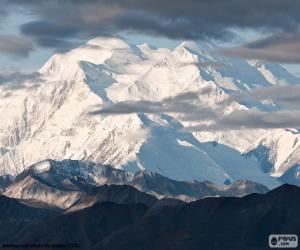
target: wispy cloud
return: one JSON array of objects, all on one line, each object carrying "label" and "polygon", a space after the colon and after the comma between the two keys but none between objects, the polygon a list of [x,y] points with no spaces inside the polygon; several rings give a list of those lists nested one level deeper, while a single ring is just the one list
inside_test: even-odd
[{"label": "wispy cloud", "polygon": [[216,111],[208,107],[203,106],[199,106],[199,93],[193,92],[186,92],[170,98],[166,98],[160,101],[138,101],[132,102],[128,101],[120,102],[106,106],[96,111],[89,113],[92,115],[118,115],[122,114],[143,113],[151,114],[172,113],[176,113],[181,114],[183,119],[187,119],[189,120],[202,118],[203,119],[212,119],[216,118]]},{"label": "wispy cloud", "polygon": [[34,46],[33,42],[29,39],[21,36],[7,35],[0,35],[0,52],[7,55],[13,56],[17,58],[28,57],[30,53],[34,50]]},{"label": "wispy cloud", "polygon": [[[279,128],[287,128],[300,127],[300,111],[299,107],[300,101],[300,86],[277,86],[266,88],[260,88],[246,94],[242,94],[230,97],[226,100],[216,104],[216,106],[208,106],[201,102],[201,95],[210,94],[210,89],[204,89],[202,93],[189,92],[157,102],[146,101],[128,102],[121,102],[110,105],[91,113],[91,115],[115,115],[137,113],[159,114],[166,113],[175,113],[180,114],[182,120],[193,122],[202,121],[201,123],[185,128],[185,130],[196,131],[234,130],[238,129]],[[224,114],[223,110],[229,105],[238,102],[243,102],[249,100],[265,101],[270,99],[282,106],[280,110],[269,112],[265,112],[255,109],[246,109],[236,110],[230,113]],[[209,121],[209,123],[204,124],[203,121]]]},{"label": "wispy cloud", "polygon": [[239,110],[223,116],[212,123],[208,125],[203,124],[187,127],[184,129],[191,131],[205,131],[228,130],[255,129],[263,129],[286,128],[300,128],[300,111],[283,111],[269,112],[265,112],[254,110]]},{"label": "wispy cloud", "polygon": [[275,86],[263,88],[258,88],[254,90],[249,92],[239,93],[230,97],[221,103],[223,105],[228,105],[233,102],[240,102],[249,101],[253,100],[262,102],[263,101],[271,101],[275,104],[280,105],[281,109],[299,109],[300,105],[300,81],[298,85]]},{"label": "wispy cloud", "polygon": [[244,45],[244,46],[226,49],[221,49],[220,52],[225,55],[230,56],[240,57],[248,59],[260,59],[274,62],[289,63],[300,63],[300,54],[296,52],[300,51],[300,32],[298,29],[295,33],[282,33],[271,36],[265,39],[260,40]]},{"label": "wispy cloud", "polygon": [[34,85],[38,84],[43,81],[42,80],[42,75],[38,72],[25,73],[20,71],[15,71],[9,70],[11,71],[4,72],[0,72],[0,86],[5,86],[7,90],[8,89],[16,89],[25,87],[24,83],[28,82],[33,84]]}]

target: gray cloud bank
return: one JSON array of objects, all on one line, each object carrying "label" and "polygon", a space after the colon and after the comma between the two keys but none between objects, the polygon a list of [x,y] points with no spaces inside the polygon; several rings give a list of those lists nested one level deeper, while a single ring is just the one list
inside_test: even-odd
[{"label": "gray cloud bank", "polygon": [[[283,33],[294,34],[299,29],[300,17],[300,2],[291,0],[284,1],[280,0],[231,0],[227,1],[221,0],[167,0],[161,1],[153,0],[52,0],[0,0],[3,14],[7,8],[21,7],[37,18],[36,20],[22,25],[21,33],[34,39],[38,45],[46,47],[61,47],[69,44],[69,40],[75,37],[86,39],[99,35],[114,35],[119,32],[126,31],[144,34],[157,35],[174,39],[217,39],[224,40],[233,38],[235,34],[230,31],[235,28],[257,30],[272,34]],[[275,51],[262,53],[262,48],[251,49],[247,48],[231,51],[231,54],[249,58],[249,53],[256,56],[277,60],[299,62],[298,58],[286,59],[286,54],[270,55]]]},{"label": "gray cloud bank", "polygon": [[259,59],[271,61],[275,62],[288,63],[300,63],[300,53],[298,53],[300,50],[300,31],[296,30],[294,34],[284,33],[277,34],[273,36],[247,44],[241,47],[220,50],[222,51],[220,52],[226,55],[240,57],[250,59]]},{"label": "gray cloud bank", "polygon": [[[273,128],[300,128],[300,86],[274,86],[276,87],[263,88],[255,90],[247,95],[238,95],[220,103],[214,108],[209,107],[204,104],[201,104],[201,93],[189,92],[171,98],[167,98],[158,102],[145,101],[129,102],[123,102],[112,104],[90,114],[93,115],[114,115],[138,113],[154,114],[171,113],[176,113],[180,114],[183,120],[193,122],[201,120],[211,120],[211,125],[200,124],[185,128],[185,130],[194,131],[236,130],[243,129],[255,129],[262,128],[266,129]],[[270,112],[265,112],[254,109],[248,110],[237,110],[226,115],[221,114],[223,109],[228,105],[234,103],[251,99],[261,101],[270,99],[278,104],[283,105],[281,110]],[[207,94],[207,89],[202,94]]]},{"label": "gray cloud bank", "polygon": [[40,17],[40,21],[26,24],[22,31],[26,34],[45,35],[43,27],[50,30],[48,35],[57,37],[71,35],[82,32],[98,33],[102,31],[115,33],[117,31],[126,29],[166,36],[172,38],[178,38],[201,39],[206,37],[223,38],[231,34],[227,28],[267,28],[273,30],[293,30],[298,26],[300,19],[299,14],[300,6],[298,1],[266,0],[255,0],[251,1],[241,0],[232,0],[228,1],[220,0],[214,0],[210,1],[202,0],[167,0],[163,1],[153,0],[89,0],[82,1],[74,0],[66,0],[62,1],[56,0],[49,1],[41,0],[32,1],[14,0],[9,0],[8,2],[24,6]]}]

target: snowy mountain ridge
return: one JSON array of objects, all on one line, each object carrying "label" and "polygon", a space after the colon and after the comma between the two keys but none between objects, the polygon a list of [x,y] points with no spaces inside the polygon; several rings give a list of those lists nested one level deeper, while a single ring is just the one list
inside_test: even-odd
[{"label": "snowy mountain ridge", "polygon": [[[180,114],[173,113],[159,114],[144,114],[130,113],[122,115],[91,115],[92,111],[111,104],[126,101],[145,101],[156,102],[185,93],[194,92],[200,95],[199,105],[213,107],[218,103],[229,97],[232,92],[254,89],[259,86],[263,87],[284,84],[295,84],[299,80],[279,66],[258,62],[227,58],[213,53],[212,47],[202,49],[194,42],[184,42],[173,50],[167,49],[154,49],[147,45],[130,45],[118,38],[104,38],[100,37],[66,53],[54,55],[40,70],[41,77],[40,82],[26,82],[25,87],[12,91],[0,85],[0,95],[7,98],[1,98],[0,105],[0,175],[16,175],[35,163],[47,159],[60,160],[64,159],[85,160],[104,164],[134,172],[140,169],[147,169],[177,180],[208,180],[218,184],[239,179],[249,179],[271,187],[277,186],[278,182],[269,175],[275,173],[279,175],[299,161],[298,148],[298,135],[284,129],[248,131],[186,132],[181,128],[190,125],[189,121],[183,120]],[[233,103],[223,112],[250,108],[238,103]],[[268,149],[261,154],[255,153],[261,145]],[[266,171],[262,164],[267,163],[272,166]],[[246,157],[241,153],[253,153]],[[207,122],[199,117],[198,122]],[[292,144],[288,148],[279,146]]]},{"label": "snowy mountain ridge", "polygon": [[133,174],[126,171],[113,168],[109,166],[105,166],[89,162],[70,160],[57,161],[49,160],[45,160],[30,167],[20,174],[10,183],[3,182],[5,186],[3,194],[8,197],[19,199],[23,201],[33,201],[52,207],[58,207],[63,209],[67,209],[74,205],[79,205],[85,200],[89,201],[98,189],[107,185],[117,185],[121,186],[126,185],[132,186],[141,191],[146,192],[160,199],[170,198],[173,199],[179,199],[188,202],[210,196],[233,196],[237,197],[244,196],[250,193],[264,193],[268,191],[266,187],[257,183],[245,180],[238,180],[231,184],[227,185],[217,185],[208,181],[202,182],[195,181],[187,182],[171,180],[163,176],[148,170],[142,170]]}]

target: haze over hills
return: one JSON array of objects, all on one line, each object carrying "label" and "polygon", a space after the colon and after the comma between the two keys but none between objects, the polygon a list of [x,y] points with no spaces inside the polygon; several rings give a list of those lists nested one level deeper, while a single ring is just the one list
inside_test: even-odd
[{"label": "haze over hills", "polygon": [[[197,124],[209,124],[211,117],[202,110],[197,116],[189,117],[179,108],[187,103],[216,110],[222,114],[253,108],[264,110],[276,108],[276,103],[244,103],[232,102],[220,111],[216,107],[236,93],[243,93],[257,88],[278,85],[296,84],[299,80],[278,65],[268,64],[258,61],[226,58],[215,53],[212,48],[185,41],[173,50],[165,49],[154,49],[146,44],[138,45],[130,45],[118,38],[104,38],[100,37],[66,53],[54,55],[39,71],[40,77],[33,82],[25,82],[23,87],[12,92],[7,88],[0,86],[1,99],[0,104],[0,174],[16,176],[31,165],[46,159],[60,160],[64,159],[85,160],[135,172],[139,170],[149,170],[175,180],[189,180],[208,181],[221,184],[241,179],[254,181],[271,188],[278,186],[280,182],[270,175],[280,176],[299,161],[299,133],[292,129],[273,129],[200,131],[195,132],[182,129]],[[122,102],[138,102],[133,111],[130,106],[113,105]],[[154,109],[156,104],[161,106],[163,110]]]}]

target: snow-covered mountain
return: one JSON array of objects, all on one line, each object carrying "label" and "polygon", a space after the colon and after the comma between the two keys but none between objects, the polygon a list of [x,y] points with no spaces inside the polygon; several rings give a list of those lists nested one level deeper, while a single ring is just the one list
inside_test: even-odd
[{"label": "snow-covered mountain", "polygon": [[[34,163],[47,159],[60,160],[64,159],[87,160],[135,172],[140,169],[150,170],[176,180],[208,180],[218,184],[239,179],[248,179],[273,187],[279,184],[270,174],[281,174],[299,160],[298,151],[298,135],[290,130],[262,130],[202,132],[187,132],[181,129],[194,122],[184,120],[179,113],[157,113],[153,114],[131,113],[120,115],[99,114],[91,116],[91,112],[108,105],[124,101],[143,101],[158,102],[187,93],[194,92],[199,95],[198,105],[214,108],[216,104],[225,100],[233,93],[266,86],[285,84],[296,84],[299,80],[277,65],[265,64],[261,62],[227,58],[216,54],[210,46],[201,47],[192,42],[184,42],[174,49],[154,49],[146,44],[138,45],[130,45],[118,38],[104,38],[100,37],[64,54],[55,54],[40,70],[41,78],[36,82],[25,82],[24,87],[12,90],[0,85],[0,175],[17,175]],[[250,108],[238,103],[232,103],[222,111],[228,113],[237,110]],[[208,122],[200,116],[197,122]]]}]

